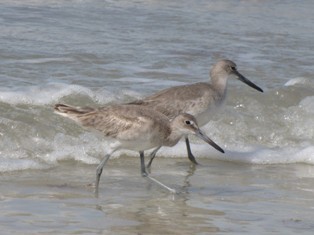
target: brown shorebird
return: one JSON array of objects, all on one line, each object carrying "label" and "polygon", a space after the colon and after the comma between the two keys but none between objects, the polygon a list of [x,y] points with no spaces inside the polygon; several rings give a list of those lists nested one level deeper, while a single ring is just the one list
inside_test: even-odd
[{"label": "brown shorebird", "polygon": [[196,120],[192,115],[184,113],[178,115],[171,121],[163,114],[148,108],[136,105],[109,105],[101,108],[79,107],[73,107],[62,104],[56,104],[54,109],[56,113],[71,119],[85,127],[91,128],[100,132],[110,141],[110,146],[106,151],[105,157],[98,166],[96,172],[96,182],[95,186],[97,195],[98,193],[99,183],[103,168],[108,160],[112,153],[120,149],[126,149],[140,152],[141,168],[141,174],[169,190],[175,193],[175,190],[165,185],[148,175],[144,161],[144,151],[150,149],[160,146],[174,146],[184,136],[191,134],[195,135],[203,140],[221,152],[225,152],[221,148],[202,132],[199,128]]},{"label": "brown shorebird", "polygon": [[[180,113],[188,113],[193,115],[201,127],[206,124],[211,120],[211,115],[214,109],[220,107],[223,103],[226,97],[227,91],[227,82],[230,75],[234,75],[241,81],[253,88],[263,93],[263,90],[238,72],[236,64],[229,60],[221,60],[214,65],[210,71],[211,82],[202,82],[186,85],[172,87],[158,92],[141,100],[134,101],[128,104],[143,106],[151,108],[166,115],[170,119],[172,119]],[[197,164],[197,162],[191,151],[189,140],[187,136],[185,138],[188,156],[188,157],[193,163]],[[150,168],[152,162],[157,152],[161,146],[160,146],[151,153],[151,158],[146,168]]]}]

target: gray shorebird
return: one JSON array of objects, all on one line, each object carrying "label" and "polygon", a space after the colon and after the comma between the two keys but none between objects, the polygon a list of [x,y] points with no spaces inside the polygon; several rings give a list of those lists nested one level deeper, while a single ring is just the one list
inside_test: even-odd
[{"label": "gray shorebird", "polygon": [[[186,85],[177,86],[162,90],[154,94],[143,99],[128,103],[129,104],[142,106],[151,108],[166,115],[170,119],[172,119],[180,113],[188,113],[194,115],[200,126],[202,126],[210,121],[213,110],[221,106],[226,98],[227,90],[227,82],[230,75],[234,75],[241,81],[258,91],[263,92],[263,90],[239,73],[236,65],[233,61],[227,60],[221,60],[214,65],[210,71],[211,82],[202,82]],[[198,164],[192,153],[187,135],[185,138],[188,157],[194,164]],[[153,160],[157,152],[161,146],[160,146],[151,153],[151,158],[146,168],[150,168]]]},{"label": "gray shorebird", "polygon": [[224,152],[221,148],[202,132],[199,128],[196,120],[191,114],[182,113],[173,118],[171,121],[163,114],[148,108],[136,105],[109,105],[101,108],[79,107],[73,107],[63,104],[56,104],[54,108],[56,113],[71,119],[85,127],[90,128],[99,132],[110,141],[110,146],[106,151],[105,157],[98,166],[96,172],[96,194],[98,193],[99,183],[103,168],[108,160],[112,153],[120,149],[126,149],[140,152],[141,174],[165,188],[175,193],[175,191],[153,178],[149,176],[146,170],[144,159],[144,151],[150,149],[160,146],[174,146],[184,136],[191,134],[195,135],[209,144],[219,151]]}]

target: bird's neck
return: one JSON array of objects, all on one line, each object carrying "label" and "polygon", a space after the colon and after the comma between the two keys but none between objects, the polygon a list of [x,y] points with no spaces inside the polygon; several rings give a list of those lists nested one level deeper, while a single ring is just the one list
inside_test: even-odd
[{"label": "bird's neck", "polygon": [[216,76],[211,76],[211,84],[214,89],[221,97],[225,97],[226,91],[227,90],[227,86],[228,76],[226,75],[218,75]]},{"label": "bird's neck", "polygon": [[173,146],[178,143],[178,142],[183,136],[183,134],[177,130],[173,128],[171,128],[171,132],[170,133],[166,139],[165,144],[166,142],[166,146],[172,147]]}]

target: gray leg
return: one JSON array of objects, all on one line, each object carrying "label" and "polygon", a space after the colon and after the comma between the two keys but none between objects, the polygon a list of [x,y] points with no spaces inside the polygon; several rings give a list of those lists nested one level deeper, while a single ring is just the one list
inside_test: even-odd
[{"label": "gray leg", "polygon": [[148,176],[147,172],[146,171],[145,165],[144,152],[142,151],[138,152],[140,153],[141,169],[141,175],[144,177]]},{"label": "gray leg", "polygon": [[147,178],[155,183],[156,183],[160,186],[168,190],[173,193],[175,193],[177,192],[173,189],[167,186],[154,178],[150,177],[146,171],[144,159],[144,152],[142,151],[138,152],[140,153],[141,169],[141,174],[142,176]]},{"label": "gray leg", "polygon": [[146,167],[150,172],[152,161],[153,161],[155,157],[157,152],[158,152],[161,147],[160,145],[159,147],[158,147],[154,150],[151,152],[150,156],[150,160]]},{"label": "gray leg", "polygon": [[188,137],[185,137],[187,151],[189,160],[195,164],[197,165],[198,164],[196,160],[191,151],[190,145]]},{"label": "gray leg", "polygon": [[108,156],[107,154],[98,166],[97,165],[96,174],[96,180],[95,189],[95,193],[98,194],[99,183],[101,174],[102,174],[103,168],[108,160],[110,156],[110,154],[108,154]]}]

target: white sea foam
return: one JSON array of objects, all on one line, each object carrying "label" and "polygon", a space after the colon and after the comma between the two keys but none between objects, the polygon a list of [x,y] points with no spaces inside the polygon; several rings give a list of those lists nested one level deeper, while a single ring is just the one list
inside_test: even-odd
[{"label": "white sea foam", "polygon": [[94,90],[78,85],[67,84],[59,83],[49,83],[45,85],[22,87],[15,89],[4,89],[0,90],[0,101],[6,103],[14,105],[20,104],[33,105],[42,105],[53,104],[57,102],[61,99],[65,97],[72,96],[79,96],[87,98],[102,104],[114,101],[124,96],[138,96],[138,93],[128,90],[122,90],[118,93],[114,93],[108,90],[104,89]]},{"label": "white sea foam", "polygon": [[299,78],[294,78],[289,80],[289,81],[285,83],[285,86],[289,86],[302,85],[310,86],[314,87],[314,80],[309,78],[301,77],[297,77]]},{"label": "white sea foam", "polygon": [[[68,98],[79,97],[81,101],[88,100],[96,106],[119,100],[123,102],[126,97],[138,98],[139,94],[130,90],[122,90],[119,95],[105,89],[93,90],[84,86],[56,83],[50,83],[44,86],[34,86],[12,90],[0,90],[0,101],[4,103],[3,109],[7,111],[2,113],[0,121],[1,129],[0,136],[1,140],[0,165],[0,172],[30,169],[43,169],[61,164],[63,160],[72,160],[81,162],[85,164],[98,164],[108,144],[100,137],[88,132],[71,121],[53,114],[53,109],[46,110],[45,106],[50,105]],[[237,103],[230,102],[217,117],[202,128],[213,140],[225,150],[225,154],[220,153],[207,144],[193,137],[191,139],[191,148],[200,163],[204,158],[252,164],[276,164],[299,163],[314,164],[314,121],[313,117],[314,103],[314,96],[307,96],[296,88],[286,94],[293,97],[298,93],[297,99],[281,107],[283,101],[272,95],[276,91],[269,91],[269,95],[256,97],[252,95],[250,99],[238,99]],[[187,158],[185,142],[181,141],[173,148],[163,147],[158,153],[159,157]],[[124,150],[113,154],[112,159],[126,154],[131,157],[138,157],[138,153]],[[16,109],[16,105],[24,105]],[[232,97],[228,99],[232,101]]]},{"label": "white sea foam", "polygon": [[[221,154],[206,144],[191,144],[192,151],[201,164],[203,158],[251,164],[284,164],[299,163],[314,164],[314,146],[310,145],[301,147],[289,148],[291,147],[281,148],[266,148],[262,146],[257,147],[251,146],[239,146],[232,148],[225,148],[225,154]],[[105,149],[105,145],[100,141],[89,143],[77,141],[76,145],[59,144],[54,150],[48,153],[37,156],[38,159],[34,159],[30,156],[26,158],[14,157],[12,159],[12,154],[4,155],[0,154],[2,160],[0,164],[0,172],[4,172],[29,169],[45,169],[62,163],[63,160],[73,160],[81,162],[85,164],[99,164],[100,160],[103,156],[103,150],[102,145]],[[182,158],[187,158],[186,153],[185,142],[181,141],[176,146],[171,148],[163,147],[158,153],[157,162],[159,157]],[[138,158],[138,153],[130,151],[122,150],[113,154],[112,159],[125,155],[132,157]],[[147,151],[146,154],[147,156],[150,151]],[[19,154],[23,155],[23,153],[14,153]]]}]

